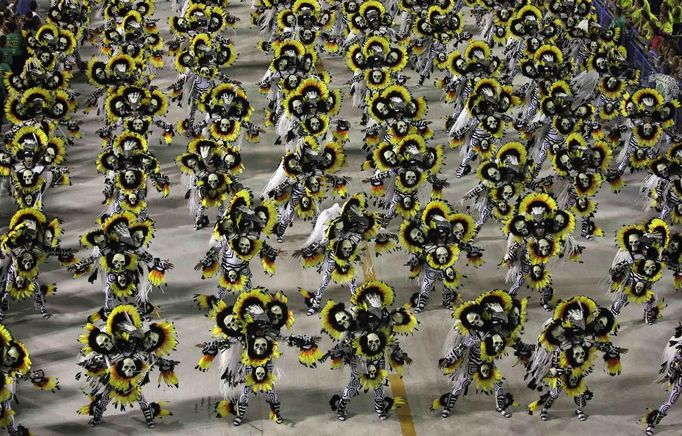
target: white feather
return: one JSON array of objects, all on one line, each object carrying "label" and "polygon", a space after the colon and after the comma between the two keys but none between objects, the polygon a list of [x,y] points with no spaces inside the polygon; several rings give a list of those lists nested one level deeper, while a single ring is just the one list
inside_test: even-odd
[{"label": "white feather", "polygon": [[528,367],[524,379],[529,383],[532,381],[539,385],[544,377],[551,367],[552,361],[552,353],[548,352],[545,348],[538,346],[533,354],[531,363]]},{"label": "white feather", "polygon": [[575,97],[581,102],[586,102],[591,99],[592,94],[599,80],[599,73],[595,71],[583,71],[572,79],[570,84]]},{"label": "white feather", "polygon": [[370,306],[376,308],[381,307],[382,303],[380,298],[377,294],[372,294],[370,295],[365,296],[365,299]]},{"label": "white feather", "polygon": [[450,136],[454,136],[455,134],[462,135],[465,129],[469,126],[471,119],[471,115],[467,109],[463,109],[458,116],[456,121],[450,130]]},{"label": "white feather", "polygon": [[657,377],[656,382],[662,383],[668,381],[667,376],[671,365],[677,360],[682,358],[682,357],[677,354],[680,353],[680,341],[682,341],[682,337],[677,336],[673,335],[666,343],[666,346],[662,354],[661,374]]},{"label": "white feather", "polygon": [[287,179],[287,177],[284,168],[282,161],[277,169],[273,174],[270,179],[261,193],[261,196],[264,197],[272,190],[274,189]]},{"label": "white feather", "polygon": [[612,268],[621,263],[625,261],[629,263],[633,263],[633,259],[631,255],[627,250],[619,249],[614,258],[612,262]]},{"label": "white feather", "polygon": [[632,134],[632,130],[634,127],[633,123],[628,119],[625,124],[628,128],[625,134],[622,138],[624,146],[622,148],[619,154],[617,159],[617,163],[620,169],[621,162],[622,163],[629,158],[629,154],[631,152],[629,144]]},{"label": "white feather", "polygon": [[341,206],[337,203],[336,203],[320,213],[316,221],[312,232],[306,240],[304,246],[307,246],[315,242],[318,242],[324,239],[326,230],[330,222],[341,214]]},{"label": "white feather", "polygon": [[[223,351],[220,355],[220,370],[218,374],[218,383],[220,392],[224,399],[233,400],[239,396],[241,390],[239,386],[240,379],[243,375],[243,366],[241,362],[241,356],[243,349],[241,342],[235,341],[230,348]],[[226,372],[232,376],[229,380],[225,380],[220,377]]]},{"label": "white feather", "polygon": [[578,243],[573,236],[574,235],[569,234],[564,241],[563,248],[563,252],[564,258],[568,259],[569,258],[580,254],[580,247]]},{"label": "white feather", "polygon": [[287,113],[283,113],[279,119],[276,127],[276,131],[277,135],[284,137],[289,133],[293,126],[293,121],[291,116]]}]

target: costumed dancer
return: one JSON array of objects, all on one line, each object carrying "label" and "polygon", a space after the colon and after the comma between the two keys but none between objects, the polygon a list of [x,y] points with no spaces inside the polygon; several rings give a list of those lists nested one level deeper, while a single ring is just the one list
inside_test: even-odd
[{"label": "costumed dancer", "polygon": [[646,425],[645,434],[651,436],[654,434],[654,429],[668,413],[669,409],[674,405],[682,392],[682,325],[679,325],[667,343],[662,355],[661,369],[659,371],[659,376],[656,381],[659,383],[668,383],[668,388],[669,392],[667,401],[662,404],[658,409],[652,410],[647,409],[647,414],[641,419],[642,423]]},{"label": "costumed dancer", "polygon": [[395,241],[385,233],[380,233],[380,220],[377,213],[368,211],[364,194],[355,194],[341,206],[336,204],[321,213],[317,220],[313,231],[306,241],[303,248],[294,252],[292,256],[303,258],[304,267],[318,267],[318,272],[322,273],[322,280],[318,289],[313,293],[300,289],[308,307],[307,314],[312,315],[318,312],[322,307],[322,299],[332,279],[336,284],[347,284],[352,294],[356,287],[357,268],[363,251],[367,249],[366,244],[371,241],[375,241],[377,254],[395,248]]},{"label": "costumed dancer", "polygon": [[331,398],[330,405],[340,421],[347,420],[347,410],[350,400],[362,391],[367,392],[372,390],[374,394],[374,410],[380,420],[385,420],[392,409],[404,404],[404,400],[398,397],[394,398],[385,395],[384,389],[389,383],[389,369],[402,376],[405,365],[411,364],[412,360],[401,347],[397,336],[412,334],[419,322],[407,306],[392,308],[396,292],[385,282],[373,280],[368,281],[354,289],[349,305],[328,301],[320,314],[322,322],[322,331],[331,337],[335,342],[334,346],[324,354],[321,360],[331,359],[332,370],[346,365],[350,366],[350,380],[341,395],[337,394]]},{"label": "costumed dancer", "polygon": [[307,136],[302,144],[293,152],[287,152],[282,159],[278,168],[263,190],[263,197],[271,199],[278,205],[278,212],[279,218],[275,233],[279,242],[283,242],[283,237],[288,227],[292,225],[296,216],[305,220],[311,220],[315,223],[320,212],[320,206],[331,194],[346,198],[349,178],[335,175],[345,164],[345,152],[342,143],[334,141],[326,143],[322,148],[313,137]]},{"label": "costumed dancer", "polygon": [[219,418],[234,414],[233,426],[242,425],[248,406],[250,397],[260,394],[264,395],[270,408],[270,418],[278,424],[283,423],[280,398],[274,386],[281,374],[275,364],[281,355],[279,342],[284,341],[287,345],[299,348],[300,352],[298,360],[303,366],[315,366],[322,353],[316,345],[320,338],[304,335],[286,335],[281,333],[281,328],[291,329],[294,323],[293,312],[288,308],[286,296],[281,292],[273,293],[264,288],[257,287],[240,294],[233,305],[229,305],[224,301],[220,300],[212,307],[208,315],[216,323],[211,332],[216,339],[203,343],[202,356],[195,368],[206,372],[215,358],[219,356],[220,362],[220,390],[225,399],[217,403],[215,409]]},{"label": "costumed dancer", "polygon": [[539,390],[541,385],[545,385],[550,389],[527,407],[531,415],[540,408],[540,418],[544,421],[549,420],[549,410],[562,391],[573,400],[576,406],[575,414],[581,422],[587,419],[584,408],[594,395],[587,387],[587,376],[592,372],[597,354],[602,352],[606,371],[611,375],[621,374],[620,356],[629,350],[614,346],[610,339],[617,331],[618,325],[611,311],[598,305],[591,298],[584,296],[576,296],[560,302],[557,306],[551,318],[546,321],[539,336],[538,343],[525,376],[530,388]]},{"label": "costumed dancer", "polygon": [[0,324],[0,376],[1,380],[0,395],[0,428],[7,429],[10,436],[27,436],[31,434],[27,428],[17,423],[15,419],[16,412],[12,407],[12,401],[18,402],[16,394],[16,385],[23,380],[30,380],[34,387],[40,390],[55,392],[60,389],[59,382],[56,377],[46,376],[42,369],[32,369],[32,363],[29,351],[23,342],[13,338],[11,333],[4,325]]},{"label": "costumed dancer", "polygon": [[555,200],[546,193],[534,192],[525,195],[520,201],[517,212],[505,225],[504,232],[508,234],[507,248],[503,261],[509,268],[506,278],[507,282],[513,282],[508,292],[514,296],[528,279],[532,287],[540,292],[541,296],[540,302],[545,310],[551,310],[551,300],[554,293],[551,274],[547,266],[550,260],[561,253],[563,257],[573,260],[578,260],[584,247],[578,245],[572,235],[575,225],[575,218],[571,212],[558,208]]},{"label": "costumed dancer", "polygon": [[148,402],[143,393],[143,387],[149,383],[151,374],[154,369],[159,370],[158,385],[162,382],[169,387],[178,387],[178,378],[174,371],[179,362],[167,358],[177,345],[175,325],[164,320],[144,324],[135,306],[123,305],[117,307],[103,320],[103,326],[88,322],[78,340],[82,343],[79,365],[84,369],[75,375],[78,381],[84,374],[87,383],[86,392],[89,398],[89,403],[78,410],[79,414],[92,416],[88,422],[91,428],[100,424],[108,405],[113,402],[114,407],[123,410],[137,403],[142,411],[146,423],[149,428],[155,428],[155,418],[171,415],[164,402]]},{"label": "costumed dancer", "polygon": [[[89,273],[88,281],[93,284],[101,272],[105,297],[103,307],[96,316],[104,319],[116,305],[116,301],[128,302],[134,300],[141,316],[147,319],[156,308],[148,302],[148,297],[153,288],[166,285],[165,273],[175,266],[167,260],[161,259],[148,251],[149,245],[153,239],[155,231],[154,222],[148,218],[140,218],[127,211],[101,217],[97,219],[98,228],[89,231],[80,236],[80,244],[87,249],[92,249],[91,253],[69,267],[75,278]],[[144,274],[145,268],[147,272],[146,278]]]},{"label": "costumed dancer", "polygon": [[[619,229],[616,235],[616,244],[619,249],[615,256],[609,271],[610,279],[610,291],[613,292],[611,310],[616,315],[620,314],[622,308],[631,302],[644,305],[643,318],[646,324],[652,325],[661,317],[665,305],[663,301],[658,299],[653,287],[663,276],[666,266],[664,260],[670,260],[671,264],[679,269],[679,241],[676,233],[675,238],[675,243],[668,247],[672,240],[669,227],[664,221],[658,218],[653,218],[646,223],[626,225]],[[676,277],[675,282],[677,287],[679,281]],[[675,276],[679,275],[678,271]]]},{"label": "costumed dancer", "polygon": [[195,300],[201,309],[210,309],[217,300],[224,300],[229,292],[243,293],[252,289],[252,273],[250,267],[251,260],[259,255],[261,264],[266,274],[273,275],[276,270],[275,260],[281,252],[268,244],[265,239],[273,233],[278,219],[276,207],[271,200],[256,201],[249,190],[243,189],[234,195],[220,220],[215,225],[210,243],[211,247],[194,269],[202,271],[202,279],[207,279],[219,274],[217,290],[214,296],[195,294]]},{"label": "costumed dancer", "polygon": [[45,320],[51,316],[46,307],[46,297],[57,292],[55,283],[41,284],[38,279],[41,267],[49,256],[56,256],[64,266],[71,266],[75,261],[72,251],[61,247],[59,238],[62,234],[61,220],[57,218],[49,220],[39,209],[25,208],[17,211],[10,219],[8,232],[0,236],[0,322],[4,319],[9,307],[10,298],[17,301],[33,297],[36,306]]},{"label": "costumed dancer", "polygon": [[449,204],[442,200],[431,200],[418,215],[403,222],[398,235],[400,244],[411,256],[407,264],[410,268],[410,277],[419,281],[419,291],[411,296],[411,304],[415,313],[419,313],[425,309],[431,293],[440,280],[443,285],[443,306],[447,307],[455,303],[458,297],[457,289],[461,286],[462,274],[454,268],[462,250],[466,253],[468,263],[477,267],[483,264],[482,249],[472,244],[477,232],[474,220],[470,215],[455,212]]},{"label": "costumed dancer", "polygon": [[478,185],[466,192],[462,199],[462,205],[469,201],[473,202],[474,209],[480,213],[476,223],[476,229],[480,230],[487,221],[491,215],[499,222],[504,225],[514,216],[518,201],[526,186],[531,182],[530,178],[533,168],[533,163],[528,159],[526,149],[523,144],[516,142],[508,142],[495,151],[495,155],[488,159],[482,159],[476,173],[480,181]]},{"label": "costumed dancer", "polygon": [[457,401],[466,394],[470,385],[473,381],[477,391],[489,394],[493,391],[495,399],[495,410],[506,418],[511,417],[510,407],[515,405],[512,395],[504,392],[504,377],[495,362],[507,355],[507,349],[512,347],[519,358],[527,361],[532,353],[533,347],[522,342],[520,338],[526,320],[527,298],[517,300],[502,290],[492,290],[483,293],[474,300],[464,302],[455,308],[452,315],[456,321],[450,330],[444,348],[444,357],[439,360],[438,365],[451,380],[453,387],[452,391],[443,395],[434,401],[431,410],[441,409],[441,417],[446,418],[450,415]]}]

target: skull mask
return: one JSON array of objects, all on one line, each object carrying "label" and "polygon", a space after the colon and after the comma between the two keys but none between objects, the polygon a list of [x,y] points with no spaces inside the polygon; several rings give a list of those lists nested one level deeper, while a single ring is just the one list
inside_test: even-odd
[{"label": "skull mask", "polygon": [[441,246],[436,249],[435,254],[436,260],[439,265],[443,265],[447,263],[449,258],[449,252],[446,247]]},{"label": "skull mask", "polygon": [[423,244],[425,241],[424,235],[422,231],[418,228],[414,228],[410,230],[409,235],[412,240],[416,243],[419,244]]},{"label": "skull mask", "polygon": [[651,136],[653,130],[653,126],[649,123],[645,123],[642,127],[642,131],[645,137],[647,137]]},{"label": "skull mask", "polygon": [[125,288],[129,284],[129,280],[128,279],[127,274],[123,273],[124,274],[120,274],[116,275],[116,281],[117,285],[121,288]]},{"label": "skull mask", "polygon": [[114,270],[120,270],[124,268],[126,262],[125,257],[122,253],[115,253],[112,258],[112,263],[111,261]]},{"label": "skull mask", "polygon": [[24,186],[29,186],[33,184],[33,182],[34,174],[32,170],[26,169],[22,174],[22,178]]},{"label": "skull mask", "polygon": [[484,323],[481,317],[478,313],[473,312],[466,314],[466,319],[469,324],[476,328],[479,328],[483,327]]},{"label": "skull mask", "polygon": [[577,176],[577,180],[578,186],[584,189],[589,187],[590,185],[590,180],[588,175],[584,173],[579,173]]},{"label": "skull mask", "polygon": [[262,357],[266,355],[268,346],[267,344],[267,340],[265,338],[261,337],[256,337],[253,343],[253,350],[255,355],[259,357]]},{"label": "skull mask", "polygon": [[254,373],[254,379],[259,382],[262,382],[266,377],[266,371],[264,367],[260,366],[259,366],[255,368]]},{"label": "skull mask", "polygon": [[506,184],[502,187],[501,194],[501,198],[506,201],[512,198],[514,194],[514,190],[512,186],[513,185]]},{"label": "skull mask", "polygon": [[404,177],[405,181],[405,185],[409,187],[413,187],[416,186],[417,182],[417,176],[415,172],[410,170],[405,173]]},{"label": "skull mask", "polygon": [[43,157],[44,161],[49,164],[53,162],[55,158],[56,157],[54,148],[50,147],[45,150],[45,153]]},{"label": "skull mask", "polygon": [[240,330],[239,322],[236,320],[238,319],[231,314],[229,315],[228,315],[224,318],[223,322],[226,328],[230,330],[235,332],[239,332]]},{"label": "skull mask", "polygon": [[303,104],[301,100],[297,99],[296,99],[292,101],[292,112],[296,115],[301,115],[303,112]]},{"label": "skull mask", "polygon": [[367,342],[368,349],[372,352],[376,352],[380,349],[381,345],[381,341],[379,336],[375,333],[369,333],[366,338]]},{"label": "skull mask", "polygon": [[551,250],[551,246],[548,240],[543,238],[539,240],[537,244],[538,248],[538,253],[542,256],[544,257],[549,255]]},{"label": "skull mask", "polygon": [[572,348],[572,355],[573,359],[578,365],[582,365],[585,362],[586,358],[586,352],[585,350],[582,346],[578,345]]},{"label": "skull mask", "polygon": [[251,248],[251,242],[248,238],[244,237],[241,237],[238,242],[238,249],[240,254],[248,254]]},{"label": "skull mask", "polygon": [[498,353],[504,349],[505,345],[503,338],[498,334],[494,334],[491,339],[492,345],[492,350],[496,353]]},{"label": "skull mask", "polygon": [[145,333],[144,338],[144,346],[146,350],[153,350],[157,347],[159,343],[161,338],[159,334],[155,332],[150,330]]},{"label": "skull mask", "polygon": [[653,277],[655,274],[657,269],[657,264],[654,260],[648,259],[644,262],[643,268],[644,274],[648,277]]},{"label": "skull mask", "polygon": [[315,193],[319,192],[320,188],[320,184],[318,179],[315,177],[310,177],[308,180],[308,187],[311,192]]},{"label": "skull mask", "polygon": [[12,345],[12,346],[6,348],[4,353],[2,357],[2,362],[5,366],[10,367],[14,367],[20,358],[20,354],[19,350],[16,346]]},{"label": "skull mask", "polygon": [[354,249],[353,244],[350,240],[343,240],[341,243],[340,247],[341,257],[344,259],[349,259],[352,254]]},{"label": "skull mask", "polygon": [[135,171],[129,170],[124,173],[124,177],[125,183],[128,186],[135,186],[136,176],[134,172]]},{"label": "skull mask", "polygon": [[397,160],[395,152],[392,150],[388,150],[384,152],[383,156],[385,160],[389,165],[393,166],[397,164]]},{"label": "skull mask", "polygon": [[208,175],[207,182],[210,188],[213,190],[217,189],[217,188],[219,184],[219,179],[217,174],[213,173]]},{"label": "skull mask", "polygon": [[337,324],[343,328],[343,330],[347,330],[350,326],[350,322],[351,318],[348,312],[346,311],[341,311],[334,314],[334,318]]},{"label": "skull mask", "polygon": [[489,176],[491,180],[498,181],[500,178],[500,173],[498,169],[494,167],[490,167],[488,170],[488,176]]},{"label": "skull mask", "polygon": [[24,271],[27,271],[33,268],[35,264],[35,260],[33,255],[30,253],[26,252],[21,256],[20,260],[21,266]]},{"label": "skull mask", "polygon": [[367,374],[368,378],[372,380],[376,379],[377,375],[378,375],[378,371],[376,366],[372,364],[371,364],[367,366],[368,373],[367,371]]},{"label": "skull mask", "polygon": [[314,133],[322,131],[321,130],[321,123],[320,119],[315,117],[316,118],[311,118],[309,121],[310,130]]},{"label": "skull mask", "polygon": [[278,305],[274,305],[270,308],[269,313],[269,317],[273,325],[279,325],[282,323],[283,317],[283,312],[282,308]]},{"label": "skull mask", "polygon": [[461,222],[457,222],[452,225],[452,233],[456,240],[458,241],[462,241],[464,234],[465,230],[464,226]]},{"label": "skull mask", "polygon": [[97,335],[95,339],[95,343],[103,350],[107,351],[107,352],[112,350],[113,348],[113,343],[109,335],[104,333],[101,333]]},{"label": "skull mask", "polygon": [[130,358],[125,358],[122,363],[121,372],[124,375],[128,378],[132,378],[137,370],[137,366],[134,360]]},{"label": "skull mask", "polygon": [[143,132],[144,128],[144,121],[141,119],[137,118],[132,121],[132,127],[133,131],[140,133]]}]

